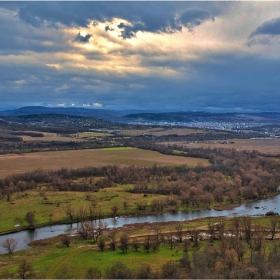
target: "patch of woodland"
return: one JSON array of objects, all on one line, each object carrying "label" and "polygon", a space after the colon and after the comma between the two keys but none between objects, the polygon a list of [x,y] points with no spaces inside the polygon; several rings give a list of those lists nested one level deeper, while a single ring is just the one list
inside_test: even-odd
[{"label": "patch of woodland", "polygon": [[[169,195],[168,199],[164,201],[158,200],[152,201],[151,205],[154,211],[161,212],[166,205],[176,211],[180,205],[178,198],[184,207],[209,207],[213,203],[240,203],[245,200],[250,200],[264,198],[271,194],[275,194],[280,183],[280,162],[276,159],[260,156],[257,151],[250,152],[246,151],[238,151],[234,149],[211,148],[189,148],[177,146],[152,144],[139,146],[138,147],[157,151],[166,154],[173,154],[174,149],[184,152],[181,156],[188,156],[207,159],[211,162],[211,166],[200,166],[192,167],[184,165],[174,166],[154,166],[150,168],[142,168],[133,166],[125,167],[116,166],[88,167],[73,169],[63,168],[55,171],[43,170],[37,170],[21,174],[11,175],[0,181],[0,197],[9,201],[13,193],[40,188],[43,184],[46,191],[89,191],[94,192],[100,189],[114,186],[118,184],[129,184],[133,185],[130,191],[136,193]],[[140,205],[138,210],[145,210],[146,207]]]}]

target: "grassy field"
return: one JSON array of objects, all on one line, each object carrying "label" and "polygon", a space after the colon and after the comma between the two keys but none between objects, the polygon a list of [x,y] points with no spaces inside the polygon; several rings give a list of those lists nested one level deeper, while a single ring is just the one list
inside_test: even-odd
[{"label": "grassy field", "polygon": [[[39,224],[62,221],[69,221],[65,211],[69,205],[75,210],[75,218],[81,206],[88,210],[94,201],[96,212],[100,212],[106,216],[112,216],[111,206],[117,205],[119,208],[117,215],[126,215],[138,212],[136,203],[145,202],[149,205],[152,199],[164,197],[161,195],[154,195],[152,194],[144,197],[143,194],[133,194],[128,191],[130,187],[129,184],[115,187],[103,189],[98,192],[91,193],[85,192],[56,192],[58,191],[45,192],[42,186],[42,190],[34,191],[28,191],[24,193],[17,193],[12,196],[12,203],[2,200],[0,204],[1,221],[0,226],[0,232],[14,229],[14,225],[26,226],[28,225],[25,219],[26,213],[35,211],[35,215],[36,223]],[[126,201],[127,205],[126,210],[122,205]]]},{"label": "grassy field", "polygon": [[204,159],[176,156],[164,155],[154,151],[145,150],[134,148],[125,148],[117,149],[97,149],[75,150],[63,151],[41,152],[21,154],[8,154],[0,156],[0,179],[8,175],[16,173],[22,173],[40,168],[47,169],[57,169],[62,167],[75,168],[87,166],[100,166],[117,164],[123,166],[133,165],[143,167],[153,166],[154,164],[161,165],[186,164],[186,165],[195,166],[199,164],[208,165],[208,161]]},{"label": "grassy field", "polygon": [[[273,154],[280,153],[280,139],[230,139],[232,140],[222,141],[209,141],[206,143],[197,143],[187,144],[183,142],[169,142],[166,144],[176,144],[186,146],[191,148],[202,147],[208,147],[215,148],[213,147],[230,148],[234,148],[240,151],[243,150],[251,150],[249,151],[256,150],[265,153]],[[220,142],[224,142],[225,143],[220,143]],[[230,143],[230,142],[234,142],[235,143]]]},{"label": "grassy field", "polygon": [[0,255],[0,261],[1,267],[0,272],[0,276],[6,273],[15,273],[22,258],[26,257],[33,265],[36,278],[47,279],[84,279],[86,270],[90,267],[98,267],[102,272],[104,274],[109,266],[114,262],[121,261],[131,269],[136,269],[143,263],[149,263],[154,271],[160,270],[162,265],[169,260],[177,261],[183,254],[182,250],[176,252],[176,249],[170,250],[169,245],[163,246],[156,252],[147,254],[142,248],[137,252],[130,248],[127,254],[123,254],[118,248],[116,251],[106,250],[102,252],[97,249],[96,245],[92,245],[84,241],[77,241],[68,248],[61,245],[58,238],[53,245],[45,246],[14,253],[12,256],[4,255]]},{"label": "grassy field", "polygon": [[[119,248],[112,252],[107,246],[103,252],[98,249],[97,245],[88,240],[81,240],[75,239],[69,248],[62,245],[59,237],[44,240],[41,246],[35,246],[28,250],[16,252],[11,255],[0,255],[0,278],[10,278],[12,274],[15,279],[20,262],[23,258],[27,258],[32,264],[34,269],[34,276],[37,278],[54,279],[69,278],[80,279],[85,278],[85,272],[90,267],[97,267],[102,271],[103,277],[109,267],[113,262],[120,261],[133,270],[139,268],[141,264],[146,263],[150,265],[153,272],[160,272],[162,267],[166,261],[174,261],[178,264],[179,259],[183,256],[183,244],[175,242],[172,250],[166,242],[160,246],[158,251],[147,253],[141,247],[136,251],[130,247],[127,253],[123,254]],[[153,225],[143,225],[140,227],[123,229],[119,229],[119,234],[125,232],[130,236],[130,240],[135,237],[141,238],[142,235],[154,233]],[[208,219],[185,222],[182,223],[184,230],[197,228],[201,229],[206,228],[209,222],[214,223],[220,220],[217,218]],[[206,246],[209,246],[209,241],[205,240],[199,242],[199,248],[194,248],[191,244],[189,247],[189,257],[195,252],[202,252]],[[163,223],[158,226],[162,233],[168,233],[170,230],[175,231],[175,227],[177,223]],[[276,245],[280,243],[277,238],[275,241],[268,240],[264,240],[263,247],[267,249],[263,251],[267,253]],[[250,260],[250,253],[249,244],[245,244],[244,265]],[[253,218],[253,224],[264,224],[264,220],[269,225],[269,217],[264,218]],[[220,240],[215,240],[211,247],[215,248],[219,248],[220,244]],[[226,225],[229,226],[229,218]]]}]

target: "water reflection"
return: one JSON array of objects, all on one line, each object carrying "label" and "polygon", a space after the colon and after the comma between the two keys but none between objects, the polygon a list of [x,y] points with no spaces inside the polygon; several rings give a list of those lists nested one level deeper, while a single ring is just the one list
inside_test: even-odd
[{"label": "water reflection", "polygon": [[[157,222],[178,221],[191,220],[199,218],[223,216],[229,216],[227,217],[246,215],[254,216],[259,215],[265,215],[268,211],[272,211],[280,213],[280,195],[274,197],[258,201],[251,202],[240,206],[234,209],[230,210],[217,211],[212,209],[210,210],[205,210],[188,212],[168,213],[158,215],[137,217],[120,217],[116,219],[112,218],[103,219],[102,221],[107,223],[109,228],[121,227],[126,224],[150,222],[149,223]],[[1,245],[7,237],[17,239],[18,243],[16,250],[21,250],[29,248],[28,243],[34,240],[42,239],[57,236],[69,232],[74,232],[80,224],[78,222],[70,225],[58,225],[39,228],[35,230],[27,230],[15,233],[0,236],[0,253],[5,253],[4,249]],[[98,221],[94,221],[92,222],[98,225]]]}]

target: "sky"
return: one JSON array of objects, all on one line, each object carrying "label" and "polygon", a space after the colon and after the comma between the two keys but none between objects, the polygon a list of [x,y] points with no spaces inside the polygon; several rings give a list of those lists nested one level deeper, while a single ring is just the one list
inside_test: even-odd
[{"label": "sky", "polygon": [[280,2],[221,2],[217,1],[197,2],[186,1],[144,2],[129,1],[123,2],[114,1],[62,2],[22,1],[20,2],[0,2],[0,101],[0,108],[8,108],[26,106],[43,106],[80,107],[101,109],[189,110],[252,112],[265,111],[280,111]]}]

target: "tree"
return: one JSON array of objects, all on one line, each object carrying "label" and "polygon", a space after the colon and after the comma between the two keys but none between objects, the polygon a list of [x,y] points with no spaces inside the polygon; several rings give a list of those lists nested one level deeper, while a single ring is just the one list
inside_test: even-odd
[{"label": "tree", "polygon": [[248,243],[251,239],[253,234],[252,227],[252,218],[249,216],[246,216],[242,217],[242,220],[244,228],[245,238]]},{"label": "tree", "polygon": [[123,233],[120,237],[120,248],[124,254],[125,253],[126,253],[128,249],[129,236],[125,233]]},{"label": "tree", "polygon": [[151,266],[148,264],[144,263],[140,265],[140,266],[137,270],[135,274],[136,278],[139,279],[151,279]]},{"label": "tree", "polygon": [[32,212],[27,212],[26,216],[25,218],[28,223],[30,227],[30,228],[34,228],[35,216],[36,215]]},{"label": "tree", "polygon": [[114,251],[116,247],[117,242],[116,235],[116,230],[112,230],[108,236],[110,248]]},{"label": "tree", "polygon": [[104,249],[106,245],[106,237],[103,235],[101,235],[98,241],[98,246],[102,252],[103,250],[104,252]]},{"label": "tree", "polygon": [[71,241],[71,237],[69,235],[65,234],[64,234],[62,235],[61,236],[61,240],[62,244],[66,246],[66,247],[70,247]]},{"label": "tree", "polygon": [[119,207],[116,205],[115,205],[111,207],[111,210],[114,218],[116,218],[117,214],[118,210],[119,212]]},{"label": "tree", "polygon": [[66,211],[66,215],[69,216],[69,217],[71,221],[72,222],[74,218],[75,212],[75,210],[70,206],[72,205],[68,205]]},{"label": "tree", "polygon": [[177,279],[179,275],[179,272],[177,267],[174,261],[168,261],[162,265],[161,269],[162,273],[161,277],[164,279]]},{"label": "tree", "polygon": [[8,238],[2,243],[2,246],[8,253],[12,254],[16,247],[18,243],[17,240],[16,240],[12,238]]},{"label": "tree", "polygon": [[136,250],[134,251],[138,251],[139,247],[140,249],[140,244],[138,239],[136,238],[134,238],[132,242],[132,247]]},{"label": "tree", "polygon": [[100,279],[102,275],[101,270],[97,267],[92,267],[88,268],[85,275],[85,279]]},{"label": "tree", "polygon": [[148,234],[144,240],[143,245],[144,251],[145,249],[147,253],[149,253],[151,246],[151,236],[149,235]]},{"label": "tree", "polygon": [[115,261],[117,262],[113,263],[111,267],[107,268],[106,273],[107,278],[110,279],[127,279],[132,278],[132,273],[131,271],[125,264],[120,261]]},{"label": "tree", "polygon": [[278,218],[275,216],[271,216],[270,219],[270,226],[271,240],[273,240],[276,233],[276,227],[278,222]]},{"label": "tree", "polygon": [[21,260],[20,265],[18,271],[19,276],[23,279],[26,279],[26,277],[31,277],[33,273],[33,267],[31,263],[25,258]]},{"label": "tree", "polygon": [[208,225],[208,229],[210,237],[210,243],[212,244],[214,242],[215,234],[215,224],[210,222],[209,220]]},{"label": "tree", "polygon": [[77,233],[81,236],[80,237],[84,239],[94,238],[95,230],[95,226],[89,221],[83,221],[80,223],[80,227],[77,229]]},{"label": "tree", "polygon": [[189,271],[191,270],[191,261],[187,253],[184,253],[183,256],[179,261],[180,264]]},{"label": "tree", "polygon": [[180,243],[182,242],[183,234],[183,226],[180,222],[180,224],[178,224],[175,226],[176,232],[177,237]]}]

